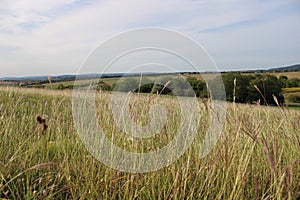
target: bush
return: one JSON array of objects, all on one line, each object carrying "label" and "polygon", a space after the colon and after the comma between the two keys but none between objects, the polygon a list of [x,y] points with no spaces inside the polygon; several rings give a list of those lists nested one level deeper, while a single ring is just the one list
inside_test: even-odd
[{"label": "bush", "polygon": [[300,79],[296,78],[293,78],[286,81],[286,86],[287,88],[294,87],[300,87]]}]

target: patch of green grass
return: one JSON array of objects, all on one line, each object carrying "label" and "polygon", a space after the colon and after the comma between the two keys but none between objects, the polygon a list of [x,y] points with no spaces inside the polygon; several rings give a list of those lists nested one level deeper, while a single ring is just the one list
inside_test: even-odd
[{"label": "patch of green grass", "polygon": [[[0,198],[19,199],[296,199],[300,194],[299,175],[300,167],[299,153],[300,147],[300,115],[299,111],[284,108],[280,109],[272,107],[236,104],[228,104],[226,123],[216,146],[210,154],[201,160],[198,156],[199,148],[209,119],[203,105],[199,102],[202,112],[198,131],[194,142],[187,152],[178,160],[169,166],[158,171],[144,174],[134,174],[116,171],[106,166],[91,156],[82,143],[73,124],[71,98],[71,92],[35,89],[0,88]],[[122,148],[133,151],[150,151],[167,144],[176,133],[180,122],[178,107],[175,98],[160,96],[156,103],[164,105],[170,113],[166,127],[158,137],[147,140],[127,140],[127,136],[115,127],[109,105],[110,93],[101,93],[97,99],[98,119],[109,139],[115,134],[114,142]],[[148,119],[147,114],[150,105],[144,103],[154,96],[148,95],[134,95],[131,103],[131,115],[136,122],[146,123]],[[43,135],[40,126],[36,121],[36,114],[44,116],[49,127]]]}]

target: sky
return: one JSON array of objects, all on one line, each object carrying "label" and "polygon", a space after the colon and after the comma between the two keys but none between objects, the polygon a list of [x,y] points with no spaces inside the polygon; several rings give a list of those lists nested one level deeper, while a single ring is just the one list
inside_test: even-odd
[{"label": "sky", "polygon": [[113,36],[122,32],[145,27],[155,27],[171,29],[187,35],[192,38],[204,47],[215,63],[220,71],[229,70],[263,69],[300,63],[300,2],[296,0],[163,0],[99,0],[19,0],[15,1],[7,0],[0,0],[0,77],[18,76],[76,74],[84,61],[90,53],[94,49],[100,44]]}]

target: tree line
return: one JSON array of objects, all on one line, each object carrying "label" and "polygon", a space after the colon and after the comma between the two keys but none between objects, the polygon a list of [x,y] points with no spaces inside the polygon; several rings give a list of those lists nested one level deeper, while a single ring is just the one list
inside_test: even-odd
[{"label": "tree line", "polygon": [[111,91],[112,90],[122,92],[156,93],[161,94],[181,96],[196,96],[202,98],[207,98],[211,96],[214,98],[218,99],[218,95],[215,93],[221,85],[219,80],[223,81],[226,95],[225,99],[222,96],[222,100],[226,100],[232,102],[234,101],[238,103],[249,103],[260,102],[260,104],[274,105],[278,104],[282,105],[284,102],[284,98],[282,94],[282,88],[293,87],[300,87],[300,79],[296,78],[289,79],[285,76],[278,77],[269,74],[265,74],[243,75],[238,72],[229,72],[221,75],[221,79],[218,77],[210,81],[206,84],[205,82],[194,77],[187,77],[186,79],[181,76],[166,76],[158,77],[154,80],[147,77],[140,78],[138,77],[122,77],[117,83],[112,86],[109,85],[103,81],[99,81],[98,85],[98,89]]}]

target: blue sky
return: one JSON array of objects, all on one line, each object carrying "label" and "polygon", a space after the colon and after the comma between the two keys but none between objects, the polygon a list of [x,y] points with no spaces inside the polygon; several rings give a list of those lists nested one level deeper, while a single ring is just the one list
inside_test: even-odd
[{"label": "blue sky", "polygon": [[21,0],[15,1],[1,0],[0,8],[0,77],[9,76],[42,75],[75,74],[83,61],[97,45],[114,35],[134,28],[149,27],[158,27],[172,29],[179,31],[193,38],[206,49],[220,70],[237,70],[267,68],[300,63],[300,4],[298,0],[184,0],[112,0],[108,1],[78,0]]}]

